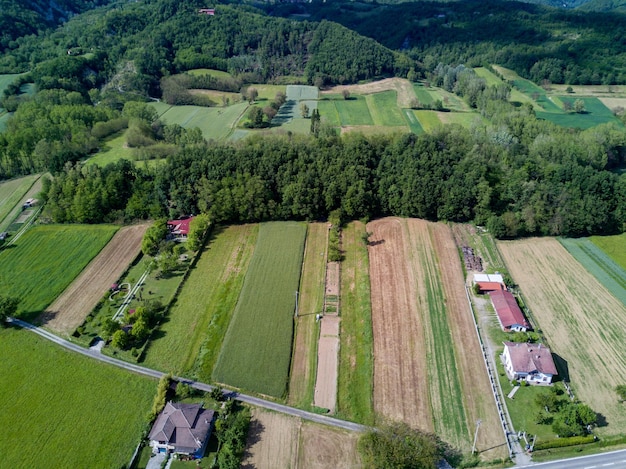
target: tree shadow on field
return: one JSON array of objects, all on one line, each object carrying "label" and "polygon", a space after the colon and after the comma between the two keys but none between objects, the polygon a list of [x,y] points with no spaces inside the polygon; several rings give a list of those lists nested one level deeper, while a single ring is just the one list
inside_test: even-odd
[{"label": "tree shadow on field", "polygon": [[[259,421],[253,418],[250,423],[247,437],[246,442],[246,447],[243,458],[244,460],[252,456],[249,450],[253,446],[260,441],[265,429],[264,425]],[[241,465],[241,469],[256,469],[255,465],[251,463],[248,463]]]},{"label": "tree shadow on field", "polygon": [[556,381],[559,380],[563,381],[570,382],[569,369],[568,362],[563,358],[559,355],[555,353],[552,353],[553,358],[558,372],[558,376]]},{"label": "tree shadow on field", "polygon": [[601,413],[596,413],[596,418],[597,418],[596,422],[596,426],[599,427],[604,427],[608,426],[608,422],[606,416]]},{"label": "tree shadow on field", "polygon": [[17,317],[22,320],[30,323],[37,326],[43,326],[51,321],[56,318],[59,313],[58,311],[50,311],[48,310],[43,312],[39,310],[39,311],[20,312]]}]

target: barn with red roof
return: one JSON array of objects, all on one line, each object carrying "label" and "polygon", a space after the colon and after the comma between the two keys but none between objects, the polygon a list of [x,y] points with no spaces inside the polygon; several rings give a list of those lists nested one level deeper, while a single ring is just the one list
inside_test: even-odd
[{"label": "barn with red roof", "polygon": [[169,237],[176,239],[186,239],[189,233],[190,223],[194,217],[192,216],[190,217],[167,221],[167,225],[169,232]]},{"label": "barn with red roof", "polygon": [[531,328],[529,323],[520,309],[514,296],[509,292],[505,290],[495,290],[488,293],[490,294],[491,300],[496,312],[498,319],[503,330],[508,331],[526,331]]}]

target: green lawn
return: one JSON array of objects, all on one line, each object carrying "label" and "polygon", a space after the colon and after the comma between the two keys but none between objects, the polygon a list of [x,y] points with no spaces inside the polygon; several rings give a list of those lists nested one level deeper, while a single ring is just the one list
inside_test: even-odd
[{"label": "green lawn", "polygon": [[403,109],[405,119],[408,124],[411,131],[412,132],[418,135],[424,133],[424,130],[416,116],[415,111],[410,109]]},{"label": "green lawn", "polygon": [[626,260],[625,251],[626,242],[625,235],[614,236],[585,238],[576,238],[558,239],[561,243],[574,258],[619,300],[626,305]]},{"label": "green lawn", "polygon": [[275,222],[261,224],[255,250],[229,327],[213,375],[214,381],[276,397],[283,397],[285,393],[292,350],[293,318],[295,307],[295,294],[299,284],[306,233],[306,224],[294,222]]},{"label": "green lawn", "polygon": [[146,425],[145,417],[150,408],[156,389],[156,381],[96,361],[68,351],[24,330],[8,329],[0,331],[0,393],[4,407],[0,415],[0,425],[3,431],[2,467],[13,468],[39,467],[60,468],[118,468],[128,463]]},{"label": "green lawn", "polygon": [[374,125],[367,103],[364,96],[354,95],[347,100],[336,100],[334,102],[340,122],[342,126],[370,125]]},{"label": "green lawn", "polygon": [[17,315],[27,320],[33,320],[63,291],[108,242],[117,230],[118,226],[106,225],[43,225],[31,229],[12,246],[0,251],[0,291],[21,299]]},{"label": "green lawn", "polygon": [[162,326],[158,338],[150,344],[145,360],[146,366],[179,374],[191,375],[204,381],[209,381],[217,357],[227,328],[238,298],[252,253],[258,231],[257,225],[239,225],[226,228],[217,228],[210,241],[204,248],[171,309],[167,321]]},{"label": "green lawn", "polygon": [[424,131],[427,132],[431,132],[437,128],[442,125],[435,111],[423,110],[415,110],[414,113]]},{"label": "green lawn", "polygon": [[396,91],[386,91],[365,96],[374,125],[383,126],[405,126],[406,124],[401,112],[397,105],[397,95]]},{"label": "green lawn", "polygon": [[88,163],[103,167],[110,163],[123,159],[133,160],[134,151],[125,145],[126,141],[125,130],[117,133],[106,139],[99,152],[88,160]]},{"label": "green lawn", "polygon": [[0,185],[0,231],[4,231],[4,227],[8,226],[13,220],[4,220],[7,216],[17,204],[21,202],[23,198],[35,182],[39,177],[39,175],[30,175],[24,177],[3,181]]},{"label": "green lawn", "polygon": [[223,140],[229,136],[240,117],[248,107],[248,103],[242,102],[226,107],[174,106],[165,105],[162,103],[150,103],[159,113],[162,120],[167,124],[178,124],[185,128],[190,128],[199,127],[205,139]]},{"label": "green lawn", "polygon": [[345,227],[342,234],[342,247],[345,257],[341,267],[341,321],[337,401],[337,412],[340,417],[369,425],[374,424],[373,398],[373,342],[371,316],[369,261],[367,248],[361,237],[365,234],[365,225],[360,222],[352,222]]}]

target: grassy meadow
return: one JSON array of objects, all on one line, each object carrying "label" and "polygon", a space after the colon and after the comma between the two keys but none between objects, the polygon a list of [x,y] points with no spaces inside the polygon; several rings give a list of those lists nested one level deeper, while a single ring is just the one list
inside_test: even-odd
[{"label": "grassy meadow", "polygon": [[328,228],[326,223],[310,223],[308,227],[299,291],[299,314],[296,321],[293,358],[292,360],[289,387],[289,404],[307,407],[313,402],[315,381],[315,372],[317,359],[318,325],[315,319],[317,314],[322,311],[324,299],[325,273]]},{"label": "grassy meadow", "polygon": [[107,138],[101,148],[99,152],[88,160],[88,164],[94,164],[98,166],[103,167],[108,164],[116,162],[121,159],[133,160],[134,153],[133,149],[126,146],[126,130],[117,133]]},{"label": "grassy meadow", "polygon": [[383,92],[367,95],[365,97],[374,125],[383,126],[402,126],[407,125],[397,104],[397,91],[385,91]]},{"label": "grassy meadow", "polygon": [[373,396],[373,344],[370,291],[369,262],[367,247],[362,238],[366,233],[364,223],[354,221],[346,225],[342,232],[342,249],[345,256],[341,266],[341,320],[337,400],[337,413],[340,417],[369,425],[374,423]]},{"label": "grassy meadow", "polygon": [[173,106],[162,103],[150,103],[158,112],[161,120],[168,124],[178,124],[185,128],[199,127],[205,139],[224,140],[231,134],[237,122],[246,110],[249,105],[245,102],[241,102],[224,108],[220,107],[182,106]]},{"label": "grassy meadow", "polygon": [[428,132],[432,132],[437,128],[442,125],[442,122],[440,121],[436,111],[424,110],[417,110],[413,112],[424,131]]},{"label": "grassy meadow", "polygon": [[0,331],[0,356],[11,358],[0,360],[0,393],[3,403],[3,410],[0,414],[0,425],[3,429],[2,467],[12,468],[25,467],[76,468],[80,467],[103,468],[120,467],[128,463],[146,425],[145,417],[150,408],[156,389],[156,381],[93,360],[65,350],[30,332],[9,328]]},{"label": "grassy meadow", "polygon": [[20,203],[26,194],[40,176],[38,175],[30,175],[19,178],[3,181],[0,185],[0,231],[4,231],[6,227],[13,221],[5,219],[15,206]]},{"label": "grassy meadow", "polygon": [[192,374],[202,380],[209,381],[225,333],[237,301],[254,247],[258,229],[258,225],[238,225],[225,228],[216,228],[209,241],[202,250],[197,261],[170,310],[167,320],[160,328],[159,335],[149,346],[144,362],[146,366],[180,374]]},{"label": "grassy meadow", "polygon": [[231,78],[232,76],[231,74],[225,71],[218,70],[214,69],[200,68],[198,69],[192,69],[187,71],[190,75],[195,76],[210,75],[216,78]]},{"label": "grassy meadow", "polygon": [[294,222],[274,222],[261,224],[254,253],[230,324],[213,374],[214,381],[276,397],[283,397],[286,389],[292,348],[293,318],[295,307],[295,293],[299,286],[306,232],[306,224]]},{"label": "grassy meadow", "polygon": [[0,252],[0,290],[9,295],[21,298],[17,315],[26,320],[33,320],[63,291],[108,242],[117,230],[118,226],[106,225],[45,225],[32,228],[14,245]]},{"label": "grassy meadow", "polygon": [[416,115],[414,110],[410,109],[404,109],[405,118],[408,124],[411,131],[412,132],[418,135],[424,133],[424,129],[421,125]]}]

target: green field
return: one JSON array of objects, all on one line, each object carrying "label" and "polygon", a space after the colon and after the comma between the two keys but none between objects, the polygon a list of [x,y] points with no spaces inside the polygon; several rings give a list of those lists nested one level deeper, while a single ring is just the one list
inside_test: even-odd
[{"label": "green field", "polygon": [[17,315],[26,320],[33,320],[66,288],[83,269],[100,251],[117,231],[118,227],[109,225],[43,225],[31,229],[12,246],[0,251],[0,291],[7,294],[21,299]]},{"label": "green field", "polygon": [[360,222],[352,222],[345,227],[342,234],[342,247],[345,257],[341,267],[341,319],[337,403],[337,412],[340,417],[369,425],[374,424],[373,398],[373,343],[371,313],[369,267],[368,252],[362,237],[365,233],[365,225]]},{"label": "green field", "polygon": [[414,91],[419,102],[424,105],[428,105],[432,104],[435,100],[429,91],[425,88],[423,84],[419,83],[414,83],[413,86]]},{"label": "green field", "polygon": [[583,129],[590,128],[603,123],[607,123],[611,122],[623,127],[621,121],[613,115],[612,111],[605,106],[601,101],[593,97],[579,97],[564,96],[560,97],[552,97],[553,100],[558,99],[559,102],[568,102],[573,106],[574,102],[578,99],[582,100],[585,105],[585,112],[580,114],[572,112],[566,113],[562,111],[558,114],[543,112],[537,112],[537,117],[545,119],[565,127],[575,127]]},{"label": "green field", "polygon": [[397,105],[397,95],[396,91],[385,91],[378,93],[372,94],[365,96],[374,125],[383,126],[405,126],[406,124],[401,112]]},{"label": "green field", "polygon": [[65,350],[27,331],[8,328],[0,331],[0,377],[0,393],[4,407],[0,415],[0,425],[3,429],[2,467],[11,468],[42,467],[57,468],[118,468],[128,463],[146,425],[145,417],[150,408],[156,389],[156,381],[113,367]]},{"label": "green field", "polygon": [[322,121],[326,122],[332,126],[337,127],[341,126],[341,121],[335,105],[335,101],[328,99],[324,99],[319,101],[318,102],[318,108],[320,115]]},{"label": "green field", "polygon": [[299,293],[299,314],[296,321],[294,355],[292,360],[289,387],[289,404],[305,408],[310,407],[314,399],[315,373],[317,361],[318,324],[315,316],[323,310],[325,282],[326,255],[328,240],[328,228],[326,223],[310,223],[308,227]]},{"label": "green field", "polygon": [[244,102],[225,107],[175,106],[170,106],[163,103],[150,103],[159,113],[161,119],[167,124],[178,124],[185,128],[192,128],[196,127],[200,128],[205,139],[224,140],[232,133],[234,127],[249,105]]},{"label": "green field", "polygon": [[349,100],[334,100],[336,111],[339,117],[340,123],[343,126],[370,125],[374,125],[365,97],[360,95],[353,95]]},{"label": "green field", "polygon": [[179,374],[191,375],[205,381],[209,380],[233,311],[235,307],[254,247],[258,229],[257,225],[239,225],[226,228],[217,228],[207,245],[203,248],[197,261],[169,313],[167,321],[161,326],[159,337],[150,344],[144,361],[146,366]]},{"label": "green field", "polygon": [[106,139],[98,153],[94,157],[89,158],[88,163],[103,167],[110,163],[123,159],[133,160],[134,150],[126,146],[126,131],[121,131]]},{"label": "green field", "polygon": [[477,75],[482,78],[485,79],[487,86],[499,85],[503,82],[499,77],[486,68],[484,67],[477,67],[473,69]]},{"label": "green field", "polygon": [[605,287],[619,300],[626,306],[626,278],[625,255],[626,239],[623,234],[618,236],[568,239],[558,239],[561,243],[573,257]]},{"label": "green field", "polygon": [[5,231],[5,227],[9,225],[13,220],[4,220],[7,216],[17,204],[21,202],[23,198],[35,182],[39,177],[39,175],[31,175],[20,178],[4,181],[0,185],[0,231]]},{"label": "green field", "polygon": [[190,75],[197,76],[206,75],[210,75],[216,78],[229,78],[233,76],[229,73],[224,71],[212,69],[201,68],[199,69],[192,69],[187,71]]},{"label": "green field", "polygon": [[423,110],[417,110],[413,111],[421,126],[425,132],[431,132],[443,124],[439,119],[437,114],[435,111]]},{"label": "green field", "polygon": [[227,332],[213,375],[214,381],[276,397],[284,396],[288,377],[292,346],[293,318],[295,307],[295,294],[299,284],[306,233],[306,224],[293,222],[274,222],[261,224],[256,246],[233,317]]},{"label": "green field", "polygon": [[414,110],[408,109],[404,109],[404,115],[407,122],[411,131],[412,132],[418,135],[424,133],[424,130],[416,116]]}]

